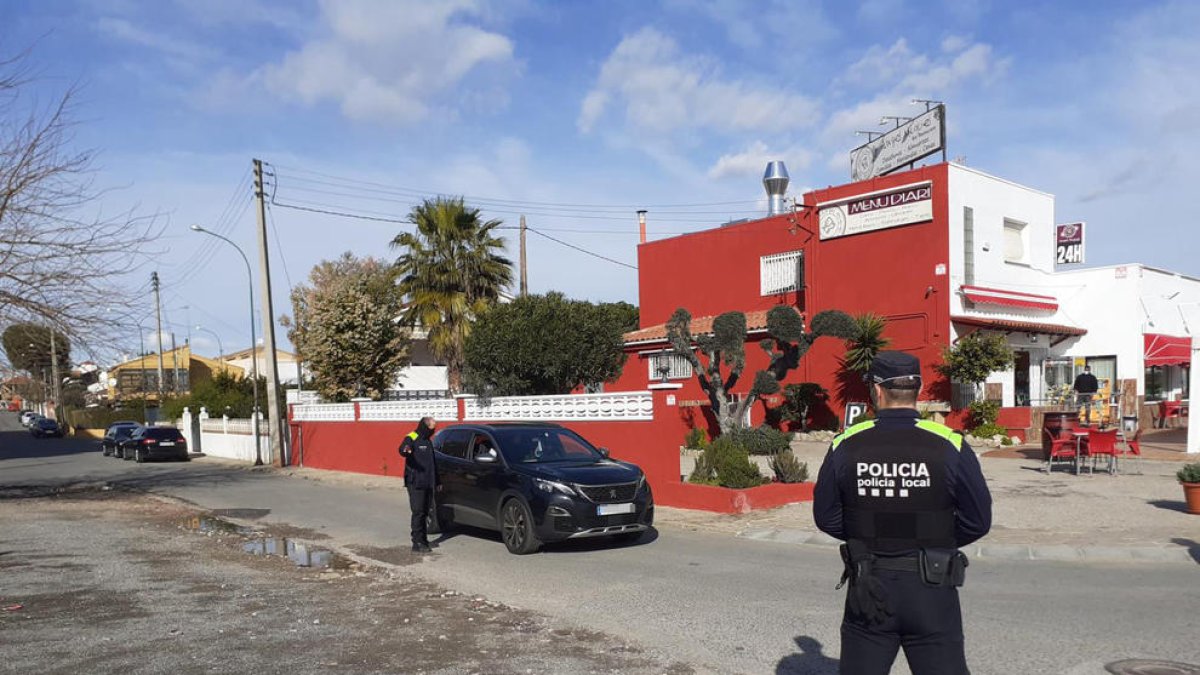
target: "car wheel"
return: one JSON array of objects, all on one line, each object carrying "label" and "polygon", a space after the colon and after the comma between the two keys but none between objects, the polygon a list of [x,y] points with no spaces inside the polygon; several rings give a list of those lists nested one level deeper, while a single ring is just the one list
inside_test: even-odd
[{"label": "car wheel", "polygon": [[534,533],[532,516],[526,504],[520,498],[512,498],[506,502],[502,508],[501,523],[501,533],[505,544],[510,553],[521,555],[529,554],[539,550],[541,543]]},{"label": "car wheel", "polygon": [[126,449],[122,451],[122,457],[121,455],[122,460],[128,460],[132,459],[132,455],[127,447]]},{"label": "car wheel", "polygon": [[144,454],[141,448],[136,448],[134,451],[134,459],[136,463],[142,463],[145,461]]}]

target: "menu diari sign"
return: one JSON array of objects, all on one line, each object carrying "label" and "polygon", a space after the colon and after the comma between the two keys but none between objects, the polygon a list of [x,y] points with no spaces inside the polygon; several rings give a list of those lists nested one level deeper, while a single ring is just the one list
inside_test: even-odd
[{"label": "menu diari sign", "polygon": [[925,182],[895,188],[890,190],[856,196],[848,199],[818,204],[820,229],[819,234],[821,240],[836,238],[932,220],[932,183]]}]

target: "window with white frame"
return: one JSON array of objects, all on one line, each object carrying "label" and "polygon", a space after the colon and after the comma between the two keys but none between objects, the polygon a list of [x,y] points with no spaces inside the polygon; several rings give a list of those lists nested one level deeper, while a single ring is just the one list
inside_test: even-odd
[{"label": "window with white frame", "polygon": [[802,250],[770,255],[760,257],[760,280],[761,296],[771,295],[803,289],[803,263]]},{"label": "window with white frame", "polygon": [[663,351],[645,355],[648,365],[648,376],[651,381],[660,381],[663,377],[663,370],[666,369],[666,376],[668,380],[688,379],[693,376],[692,367],[688,360],[683,356],[670,351]]},{"label": "window with white frame", "polygon": [[1005,261],[1011,263],[1027,263],[1026,224],[1018,221],[1004,219],[1004,233],[1003,248]]}]

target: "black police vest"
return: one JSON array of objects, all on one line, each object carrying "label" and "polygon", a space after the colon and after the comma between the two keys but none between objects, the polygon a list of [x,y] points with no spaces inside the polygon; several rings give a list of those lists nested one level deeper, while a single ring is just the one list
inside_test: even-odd
[{"label": "black police vest", "polygon": [[432,439],[418,437],[412,440],[412,454],[406,459],[405,468],[406,483],[410,483],[414,487],[432,487],[436,473],[434,462],[434,451]]},{"label": "black police vest", "polygon": [[845,453],[844,470],[839,487],[842,497],[846,538],[862,540],[873,553],[901,553],[923,548],[955,548],[955,510],[948,482],[945,454],[946,443],[955,443],[958,437],[948,428],[931,422],[914,420],[914,425],[868,422],[853,426],[835,441],[834,452]]}]

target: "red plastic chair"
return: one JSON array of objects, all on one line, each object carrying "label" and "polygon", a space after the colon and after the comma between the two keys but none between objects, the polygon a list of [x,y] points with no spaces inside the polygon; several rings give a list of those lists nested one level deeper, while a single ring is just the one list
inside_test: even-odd
[{"label": "red plastic chair", "polygon": [[1140,447],[1140,441],[1143,431],[1140,427],[1131,438],[1126,439],[1124,450],[1122,454],[1122,461],[1128,453],[1133,455],[1138,459],[1139,467],[1138,473],[1141,474],[1140,463],[1142,455]]},{"label": "red plastic chair", "polygon": [[1108,456],[1108,470],[1110,474],[1116,473],[1117,445],[1118,429],[1112,429],[1107,431],[1092,431],[1089,435],[1087,452],[1092,457],[1091,470],[1094,474],[1097,456]]},{"label": "red plastic chair", "polygon": [[1077,452],[1076,441],[1072,436],[1056,437],[1047,429],[1043,429],[1043,444],[1047,475],[1053,470],[1053,462],[1057,459],[1066,459],[1074,461]]}]

